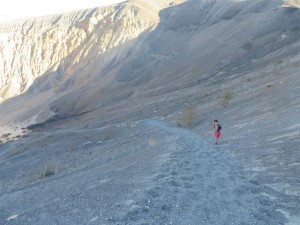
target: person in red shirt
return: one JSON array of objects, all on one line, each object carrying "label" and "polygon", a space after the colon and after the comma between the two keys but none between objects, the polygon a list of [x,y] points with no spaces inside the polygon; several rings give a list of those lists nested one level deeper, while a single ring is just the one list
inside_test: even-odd
[{"label": "person in red shirt", "polygon": [[219,143],[218,142],[218,140],[221,134],[221,130],[222,128],[218,121],[219,120],[214,120],[214,125],[215,139],[215,144]]}]

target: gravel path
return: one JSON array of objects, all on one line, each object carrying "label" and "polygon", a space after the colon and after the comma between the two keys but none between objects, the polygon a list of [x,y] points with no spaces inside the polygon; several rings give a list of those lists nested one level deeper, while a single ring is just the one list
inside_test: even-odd
[{"label": "gravel path", "polygon": [[[126,224],[130,225],[151,224],[175,224],[194,225],[205,224],[225,225],[234,224],[238,225],[245,224],[275,225],[285,224],[286,220],[284,216],[280,211],[275,198],[270,198],[273,194],[272,189],[250,181],[244,175],[242,165],[233,158],[230,151],[214,145],[187,129],[177,128],[157,119],[141,121],[135,124],[119,125],[119,138],[104,143],[100,146],[91,143],[89,147],[84,150],[72,152],[65,155],[60,152],[60,161],[70,166],[54,176],[35,182],[30,182],[20,187],[15,186],[4,190],[10,190],[0,194],[0,218],[1,224],[59,224],[64,225],[73,224]],[[18,170],[19,178],[24,168],[19,164],[35,164],[35,155],[38,151],[33,150],[31,156],[26,158],[16,157],[5,159],[10,161],[10,166],[0,168],[2,174],[12,173],[8,170]],[[75,140],[77,135],[68,131],[64,139]],[[77,157],[80,163],[72,165],[72,160]],[[101,131],[97,128],[92,136],[96,136]],[[60,142],[54,138],[56,149]],[[49,143],[48,151],[52,150]]]},{"label": "gravel path", "polygon": [[[148,210],[144,212],[132,213],[127,217],[127,221],[132,220],[137,220],[136,224],[140,224],[142,220],[147,224],[226,224],[284,224],[285,220],[282,214],[276,211],[275,203],[270,200],[266,195],[270,189],[247,181],[243,174],[243,170],[241,166],[231,158],[230,153],[218,146],[216,147],[204,140],[196,134],[187,130],[171,127],[163,123],[155,121],[151,121],[147,123],[151,126],[157,127],[165,133],[167,140],[159,147],[171,150],[170,156],[161,166],[158,173],[154,175],[152,186],[146,192],[144,202],[148,202],[146,206]],[[145,207],[141,204],[141,208]]]}]

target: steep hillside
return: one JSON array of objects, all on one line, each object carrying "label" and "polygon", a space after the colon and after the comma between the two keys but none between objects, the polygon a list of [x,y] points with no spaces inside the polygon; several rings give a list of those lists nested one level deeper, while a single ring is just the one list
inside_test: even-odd
[{"label": "steep hillside", "polygon": [[[267,0],[238,1],[224,0],[213,1],[199,0],[177,1],[140,1],[136,0],[114,6],[30,20],[1,26],[0,59],[1,99],[0,112],[1,137],[0,154],[0,222],[20,224],[47,224],[159,224],[261,224],[275,224],[298,225],[300,220],[300,157],[299,152],[300,116],[300,12],[297,1]],[[220,146],[213,146],[212,121],[217,118],[223,126]],[[22,138],[20,132],[27,133],[26,127],[30,132]],[[14,205],[15,200],[22,204]]]},{"label": "steep hillside", "polygon": [[[190,86],[210,79],[221,78],[227,79],[230,75],[257,69],[273,60],[280,54],[289,53],[288,47],[296,51],[299,34],[298,10],[290,7],[281,7],[282,1],[258,1],[234,2],[224,0],[215,2],[207,1],[190,1],[177,6],[164,1],[160,1],[146,5],[138,1],[105,8],[90,10],[69,14],[31,20],[20,23],[2,25],[1,52],[1,96],[3,100],[26,92],[32,98],[42,98],[45,104],[37,99],[29,104],[32,109],[28,115],[21,113],[21,118],[5,113],[9,118],[3,120],[31,123],[42,122],[55,114],[64,117],[85,113],[131,97],[168,92],[181,86]],[[275,57],[268,54],[279,51]]]},{"label": "steep hillside", "polygon": [[[127,41],[135,38],[141,33],[152,26],[157,22],[158,18],[154,9],[149,9],[138,7],[133,3],[131,4],[114,6],[105,8],[82,11],[69,14],[45,17],[45,18],[32,19],[24,22],[18,22],[1,26],[1,96],[3,100],[20,94],[27,90],[33,83],[36,78],[52,73],[51,82],[44,89],[54,88],[63,78],[76,71],[87,67],[87,63],[93,58],[97,57],[102,53]],[[80,67],[75,65],[80,61]],[[43,88],[39,86],[39,91]]]},{"label": "steep hillside", "polygon": [[[104,8],[81,11],[69,14],[59,15],[2,25],[1,28],[1,59],[0,66],[1,74],[0,81],[1,85],[0,90],[2,101],[26,92],[29,93],[40,93],[50,91],[57,93],[66,92],[79,87],[86,83],[92,78],[98,79],[115,72],[118,68],[123,60],[128,57],[133,47],[137,42],[135,39],[147,30],[150,31],[159,21],[158,11],[170,4],[166,1],[151,3],[144,2],[141,4],[135,1],[131,1],[127,3]],[[48,105],[54,100],[47,100]],[[112,67],[115,62],[119,66]],[[36,110],[34,114],[38,114],[40,110]],[[40,101],[37,105],[41,107]]]}]

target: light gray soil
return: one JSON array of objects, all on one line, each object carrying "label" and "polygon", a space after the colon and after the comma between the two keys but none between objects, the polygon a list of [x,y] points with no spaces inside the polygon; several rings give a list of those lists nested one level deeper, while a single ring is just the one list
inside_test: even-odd
[{"label": "light gray soil", "polygon": [[[6,162],[1,164],[1,204],[1,221],[7,224],[193,224],[287,224],[288,220],[283,212],[290,211],[299,207],[298,197],[284,194],[271,188],[258,179],[249,179],[249,172],[244,169],[243,161],[237,160],[233,151],[227,149],[228,144],[213,145],[198,134],[183,128],[177,128],[157,118],[150,120],[145,120],[134,123],[124,123],[104,129],[87,129],[81,132],[77,128],[75,131],[67,130],[52,133],[52,129],[42,132],[32,133],[29,138],[23,140],[23,145],[11,142],[10,149],[0,158]],[[49,159],[57,162],[58,169],[55,175],[46,177],[40,180],[34,180],[32,174],[41,170],[44,162]],[[102,130],[108,130],[111,136],[107,139]],[[15,152],[21,145],[24,152]],[[14,215],[18,216],[14,219],[7,220]],[[69,143],[76,145],[73,150]],[[85,141],[82,135],[88,135]],[[272,175],[264,174],[271,179]],[[40,147],[41,142],[46,146]]]},{"label": "light gray soil", "polygon": [[[212,225],[300,225],[300,155],[299,151],[300,117],[300,22],[300,9],[279,7],[281,1],[191,1],[162,10],[158,26],[129,42],[93,59],[89,65],[96,65],[92,78],[80,77],[85,81],[80,87],[72,86],[65,92],[64,85],[52,90],[56,95],[52,98],[42,98],[49,92],[32,92],[10,99],[0,105],[1,124],[9,121],[22,122],[41,111],[37,101],[46,104],[45,114],[39,114],[42,123],[28,127],[31,131],[21,139],[0,145],[0,224],[32,225],[120,224],[137,225],[145,224]],[[219,144],[215,147],[212,128],[214,119],[219,119],[223,129]],[[49,74],[40,79],[41,87],[48,85]],[[75,84],[74,76],[69,75],[64,84]],[[49,112],[55,114],[51,119],[44,121]],[[107,57],[107,64],[100,64],[102,57]],[[76,77],[82,74],[77,70]]]}]

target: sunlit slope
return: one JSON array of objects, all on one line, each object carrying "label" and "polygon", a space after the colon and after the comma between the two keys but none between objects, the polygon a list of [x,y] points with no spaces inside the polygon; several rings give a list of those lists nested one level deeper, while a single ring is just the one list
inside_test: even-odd
[{"label": "sunlit slope", "polygon": [[[94,75],[93,72],[99,72],[99,66],[92,65],[96,58],[100,58],[97,62],[101,61],[101,55],[106,52],[136,38],[146,30],[154,26],[159,21],[158,10],[167,5],[144,4],[138,4],[134,1],[127,3],[103,8],[80,11],[72,13],[32,19],[22,22],[18,22],[6,24],[0,26],[0,70],[1,74],[0,78],[1,98],[3,100],[16,96],[25,91],[33,84],[34,80],[45,75],[52,74],[46,84],[42,84],[32,88],[31,91],[42,91],[46,89],[56,88],[66,77],[83,70],[83,80],[88,79],[84,76],[89,76]],[[78,80],[75,85],[80,85],[82,80]],[[89,69],[86,67],[92,67],[95,69]]]},{"label": "sunlit slope", "polygon": [[[57,118],[67,118],[90,112],[107,112],[118,107],[129,107],[128,102],[138,105],[151,97],[163,95],[178,90],[205,84],[219,93],[235,77],[240,77],[249,73],[278,73],[277,69],[285,63],[293,60],[292,71],[297,71],[300,28],[299,20],[300,16],[298,8],[282,7],[283,1],[265,1],[261,0],[249,1],[199,1],[192,0],[184,2],[155,1],[147,4],[143,1],[133,1],[115,6],[32,20],[21,23],[2,26],[2,61],[1,91],[3,100],[22,93],[26,93],[18,98],[12,98],[3,104],[0,110],[4,116],[3,121],[23,122],[29,124],[40,123],[55,116]],[[19,107],[25,103],[26,107]]]}]

